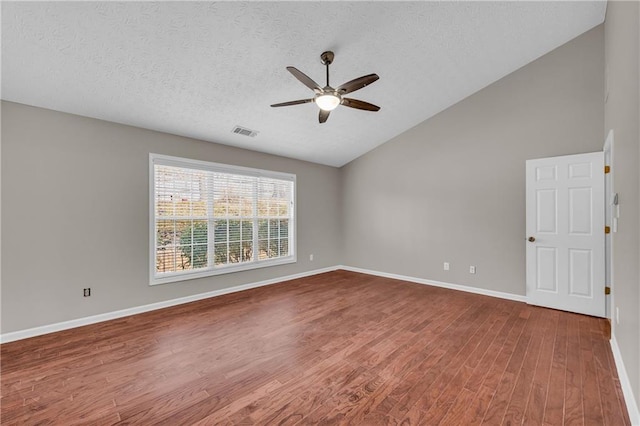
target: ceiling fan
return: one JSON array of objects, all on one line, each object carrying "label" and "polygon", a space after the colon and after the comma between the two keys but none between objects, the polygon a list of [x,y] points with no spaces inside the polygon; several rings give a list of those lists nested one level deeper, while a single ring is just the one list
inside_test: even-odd
[{"label": "ceiling fan", "polygon": [[329,79],[329,66],[333,61],[334,57],[334,53],[330,51],[325,51],[320,56],[322,64],[326,66],[326,85],[323,89],[312,79],[294,67],[288,65],[287,70],[301,82],[315,92],[315,96],[310,99],[298,100],[274,104],[270,107],[278,107],[296,105],[314,102],[320,108],[319,117],[319,123],[326,123],[331,111],[341,105],[352,108],[370,111],[378,111],[380,107],[367,102],[342,96],[363,88],[379,79],[379,75],[371,74],[360,77],[343,84],[334,89],[330,86]]}]

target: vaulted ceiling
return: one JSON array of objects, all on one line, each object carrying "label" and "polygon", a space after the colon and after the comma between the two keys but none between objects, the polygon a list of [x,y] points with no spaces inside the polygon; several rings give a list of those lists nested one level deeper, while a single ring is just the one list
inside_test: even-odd
[{"label": "vaulted ceiling", "polygon": [[[496,2],[155,2],[2,2],[2,99],[334,166],[341,166],[590,29],[604,21],[606,2]],[[318,124],[318,108],[314,103],[273,109],[269,104],[312,97],[313,93],[284,69],[291,64],[324,86],[324,69],[318,56],[327,49],[336,52],[330,75],[334,86],[365,74],[378,73],[380,80],[349,96],[382,106],[378,113],[339,107],[325,124]],[[256,137],[241,136],[231,132],[237,124],[259,132]]]}]

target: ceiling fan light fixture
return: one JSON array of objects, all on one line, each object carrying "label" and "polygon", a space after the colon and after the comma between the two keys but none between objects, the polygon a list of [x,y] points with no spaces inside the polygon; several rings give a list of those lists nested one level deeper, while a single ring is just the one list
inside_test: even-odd
[{"label": "ceiling fan light fixture", "polygon": [[329,117],[331,112],[340,105],[351,108],[368,111],[377,111],[381,108],[373,104],[355,99],[343,97],[345,95],[361,89],[378,80],[379,76],[376,74],[370,74],[349,81],[335,88],[332,87],[329,82],[329,66],[333,61],[334,57],[334,53],[330,51],[324,51],[321,56],[322,64],[326,66],[326,86],[323,88],[308,76],[291,65],[286,68],[293,76],[310,89],[314,91],[315,96],[311,98],[272,104],[271,107],[279,107],[304,104],[313,102],[320,108],[318,119],[320,124],[325,123]]},{"label": "ceiling fan light fixture", "polygon": [[315,102],[319,108],[325,111],[332,111],[340,105],[341,101],[340,97],[334,94],[330,93],[325,93],[317,96],[316,95]]}]

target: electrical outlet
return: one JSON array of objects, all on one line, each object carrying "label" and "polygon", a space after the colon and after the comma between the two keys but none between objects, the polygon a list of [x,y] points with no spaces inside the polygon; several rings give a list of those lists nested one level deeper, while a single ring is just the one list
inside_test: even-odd
[{"label": "electrical outlet", "polygon": [[444,270],[446,271],[450,270],[450,266],[449,262],[444,262],[443,267]]},{"label": "electrical outlet", "polygon": [[476,266],[470,266],[469,269],[469,273],[471,274],[475,274],[476,272]]},{"label": "electrical outlet", "polygon": [[84,297],[88,297],[91,296],[91,289],[89,288],[84,288],[83,291],[83,295]]},{"label": "electrical outlet", "polygon": [[309,260],[312,261],[314,261],[314,254],[310,254],[309,256]]},{"label": "electrical outlet", "polygon": [[616,324],[619,325],[620,321],[619,311],[619,307],[616,307]]}]

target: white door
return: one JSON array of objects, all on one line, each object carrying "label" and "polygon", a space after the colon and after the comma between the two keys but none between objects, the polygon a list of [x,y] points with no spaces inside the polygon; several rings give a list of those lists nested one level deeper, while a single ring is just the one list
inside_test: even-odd
[{"label": "white door", "polygon": [[528,303],[563,310],[601,317],[605,317],[605,250],[604,179],[604,152],[591,153],[531,160],[526,161],[526,274]]}]

